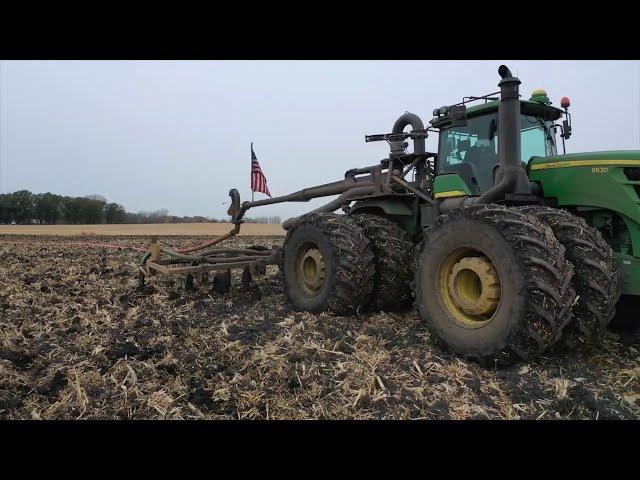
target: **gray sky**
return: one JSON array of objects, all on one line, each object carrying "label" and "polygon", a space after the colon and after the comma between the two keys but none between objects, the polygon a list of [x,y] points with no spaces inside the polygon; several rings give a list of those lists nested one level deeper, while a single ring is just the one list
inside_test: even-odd
[{"label": "gray sky", "polygon": [[[622,61],[503,61],[1,61],[0,71],[0,192],[28,189],[37,193],[49,191],[72,196],[99,193],[133,211],[167,208],[172,214],[225,217],[228,189],[238,187],[243,200],[250,199],[250,141],[254,148],[274,196],[328,181],[340,180],[347,169],[374,164],[389,153],[386,142],[364,144],[364,134],[388,133],[397,117],[408,110],[429,121],[433,108],[460,101],[463,96],[484,94],[497,91],[497,67],[504,62],[522,81],[521,92],[526,99],[534,88],[545,87],[555,106],[563,95],[570,96],[574,130],[566,150],[570,152],[616,149],[640,149],[640,62]],[[279,215],[285,218],[318,206],[329,199],[320,199],[312,202],[271,206],[249,211],[249,216]],[[428,149],[436,150],[436,137],[428,138]]]}]

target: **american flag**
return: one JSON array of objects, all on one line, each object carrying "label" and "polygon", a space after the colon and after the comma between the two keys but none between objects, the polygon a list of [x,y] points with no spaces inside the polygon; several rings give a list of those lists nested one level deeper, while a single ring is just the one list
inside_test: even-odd
[{"label": "american flag", "polygon": [[267,184],[266,178],[263,173],[260,166],[255,154],[253,150],[253,144],[251,144],[251,158],[252,162],[251,171],[251,188],[252,192],[260,192],[272,197],[268,189]]}]

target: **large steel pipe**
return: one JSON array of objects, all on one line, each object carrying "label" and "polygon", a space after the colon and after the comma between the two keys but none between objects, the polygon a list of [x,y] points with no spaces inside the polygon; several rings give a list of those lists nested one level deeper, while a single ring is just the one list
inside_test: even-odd
[{"label": "large steel pipe", "polygon": [[341,194],[354,188],[375,186],[374,177],[371,175],[360,177],[356,177],[350,176],[340,181],[330,183],[308,188],[283,196],[250,202],[243,202],[238,219],[241,219],[247,209],[254,207],[286,202],[306,202],[312,199]]},{"label": "large steel pipe", "polygon": [[355,187],[344,192],[340,196],[334,200],[306,214],[286,220],[282,225],[285,230],[289,229],[302,218],[310,213],[329,213],[336,210],[346,203],[348,203],[354,198],[368,195],[374,193],[377,188],[375,185],[365,186]]}]

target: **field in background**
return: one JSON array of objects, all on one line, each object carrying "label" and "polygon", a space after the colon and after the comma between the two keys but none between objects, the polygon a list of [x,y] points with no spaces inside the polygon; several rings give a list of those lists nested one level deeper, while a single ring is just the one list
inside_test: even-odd
[{"label": "field in background", "polygon": [[[199,235],[207,236],[223,235],[233,228],[233,223],[186,223],[184,224],[114,224],[84,225],[0,225],[0,234],[70,236],[103,235],[111,236],[160,235]],[[285,232],[279,224],[252,224],[248,223],[242,225],[240,234],[253,236],[258,235],[285,235]]]}]

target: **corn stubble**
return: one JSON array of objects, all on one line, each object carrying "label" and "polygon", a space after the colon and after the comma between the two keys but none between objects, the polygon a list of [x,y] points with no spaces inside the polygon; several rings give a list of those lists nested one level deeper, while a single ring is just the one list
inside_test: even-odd
[{"label": "corn stubble", "polygon": [[[0,419],[111,419],[134,418],[179,419],[297,419],[301,418],[364,419],[474,419],[639,418],[640,374],[637,367],[640,346],[625,344],[611,331],[598,346],[500,370],[489,370],[460,359],[436,346],[414,312],[335,316],[292,311],[285,302],[280,272],[273,266],[248,289],[242,287],[239,271],[234,273],[232,290],[227,294],[216,293],[210,284],[196,284],[196,291],[185,292],[180,278],[152,277],[143,291],[136,288],[134,264],[141,254],[125,249],[86,248],[63,243],[68,240],[50,237],[3,237],[0,246]],[[255,243],[278,244],[282,237],[238,237],[229,244],[243,247]],[[141,245],[141,238],[112,238],[125,245]],[[183,237],[173,243],[182,246],[197,243],[198,239]]]}]

